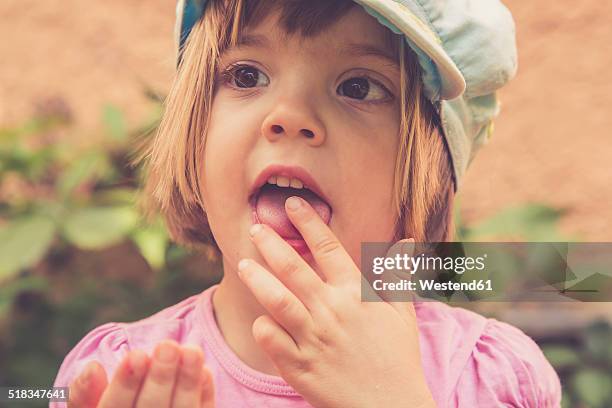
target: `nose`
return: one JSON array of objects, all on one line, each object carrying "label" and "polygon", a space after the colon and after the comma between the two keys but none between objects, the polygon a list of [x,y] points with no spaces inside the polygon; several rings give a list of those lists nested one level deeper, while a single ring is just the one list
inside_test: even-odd
[{"label": "nose", "polygon": [[285,137],[297,137],[304,138],[309,145],[314,146],[319,146],[324,143],[326,137],[325,128],[314,112],[307,107],[283,102],[277,104],[273,110],[267,115],[262,124],[262,133],[269,141],[273,142]]}]

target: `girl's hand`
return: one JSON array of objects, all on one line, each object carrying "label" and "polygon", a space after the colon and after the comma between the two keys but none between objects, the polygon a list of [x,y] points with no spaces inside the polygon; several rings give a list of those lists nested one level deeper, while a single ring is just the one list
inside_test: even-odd
[{"label": "girl's hand", "polygon": [[297,197],[290,197],[285,205],[288,216],[307,244],[324,278],[320,277],[301,256],[272,229],[264,225],[254,225],[250,232],[253,241],[267,263],[269,270],[250,258],[239,262],[238,273],[244,283],[269,313],[256,319],[252,328],[255,340],[269,356],[285,380],[297,390],[306,400],[316,407],[435,407],[421,364],[415,311],[412,302],[361,302],[361,272],[329,228],[307,202]]},{"label": "girl's hand", "polygon": [[174,341],[164,340],[156,348],[151,359],[144,351],[136,350],[130,351],[120,363],[109,386],[105,370],[97,361],[90,362],[70,386],[68,408],[117,408],[130,407],[214,408],[214,389],[210,372],[204,366],[204,356],[199,348],[188,346],[181,347]]}]

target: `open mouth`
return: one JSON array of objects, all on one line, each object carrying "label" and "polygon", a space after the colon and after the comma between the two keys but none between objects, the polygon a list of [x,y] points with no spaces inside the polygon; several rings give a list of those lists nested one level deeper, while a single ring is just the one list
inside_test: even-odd
[{"label": "open mouth", "polygon": [[[304,174],[300,177],[293,175],[267,175],[265,171],[261,176],[266,177],[264,181],[257,182],[254,190],[248,199],[252,210],[252,222],[266,224],[274,230],[301,254],[308,252],[308,248],[299,232],[290,221],[285,210],[285,201],[292,196],[298,196],[308,202],[326,224],[330,222],[332,214],[332,208],[328,201],[315,191],[321,191],[313,186],[314,182],[310,177]],[[308,181],[302,180],[308,177]],[[310,188],[309,184],[315,188]]]}]

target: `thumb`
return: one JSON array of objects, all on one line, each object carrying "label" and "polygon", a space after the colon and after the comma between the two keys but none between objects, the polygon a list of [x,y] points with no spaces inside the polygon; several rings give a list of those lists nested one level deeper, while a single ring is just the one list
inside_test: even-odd
[{"label": "thumb", "polygon": [[404,317],[408,317],[408,321],[413,321],[415,314],[413,303],[415,294],[407,282],[411,281],[413,276],[411,273],[409,262],[402,262],[406,259],[414,255],[416,244],[414,238],[409,238],[398,241],[390,247],[386,254],[387,258],[391,258],[395,259],[398,255],[401,262],[391,269],[387,269],[383,274],[384,281],[395,286],[396,290],[388,290],[380,293],[382,299],[386,301],[398,311]]}]

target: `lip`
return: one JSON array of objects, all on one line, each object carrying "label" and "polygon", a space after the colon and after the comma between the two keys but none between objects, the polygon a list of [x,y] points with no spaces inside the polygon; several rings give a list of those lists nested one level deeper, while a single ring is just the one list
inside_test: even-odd
[{"label": "lip", "polygon": [[291,166],[276,164],[267,166],[256,178],[249,191],[248,200],[253,206],[254,203],[255,194],[267,181],[271,176],[280,176],[300,179],[303,183],[305,188],[309,189],[320,197],[329,204],[330,202],[314,179],[307,170],[300,166]]}]

